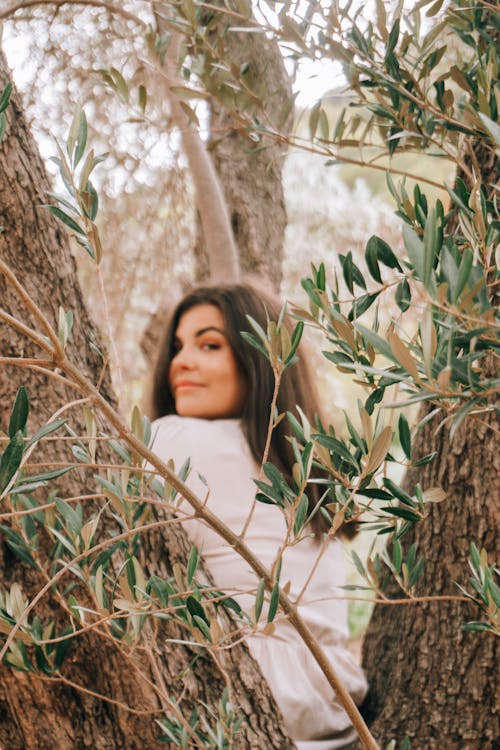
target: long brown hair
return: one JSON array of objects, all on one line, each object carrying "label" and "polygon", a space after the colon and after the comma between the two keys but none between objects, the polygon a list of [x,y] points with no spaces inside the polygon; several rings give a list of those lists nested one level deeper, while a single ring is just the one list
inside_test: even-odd
[{"label": "long brown hair", "polygon": [[[251,451],[257,463],[261,463],[264,452],[275,381],[274,375],[267,359],[241,336],[241,332],[251,330],[247,318],[248,314],[266,330],[267,324],[266,310],[270,320],[277,321],[280,313],[280,304],[268,294],[246,283],[225,285],[201,286],[188,293],[176,306],[168,322],[161,341],[154,371],[151,394],[152,418],[176,413],[174,396],[170,388],[168,375],[170,363],[175,355],[174,339],[181,316],[196,305],[207,304],[216,306],[222,313],[226,328],[225,332],[239,368],[245,379],[247,392],[241,417],[243,429]],[[301,356],[299,347],[299,360],[284,372],[280,385],[277,403],[278,413],[290,412],[297,416],[298,405],[312,424],[319,411],[316,394],[305,359]],[[286,419],[282,419],[273,431],[268,460],[278,467],[288,481],[292,481],[292,468],[296,460],[289,437],[291,432]],[[321,513],[317,512],[312,521],[312,527],[317,537],[331,526]],[[320,497],[320,485],[309,485],[308,494],[310,511],[314,508]]]}]

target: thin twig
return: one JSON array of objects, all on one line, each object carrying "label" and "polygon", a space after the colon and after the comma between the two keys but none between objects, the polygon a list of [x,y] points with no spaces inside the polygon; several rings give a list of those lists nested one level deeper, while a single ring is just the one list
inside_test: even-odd
[{"label": "thin twig", "polygon": [[59,8],[65,5],[94,7],[109,11],[128,20],[131,20],[142,28],[146,28],[147,24],[139,17],[117,5],[107,2],[107,0],[21,0],[17,4],[0,13],[0,19],[8,18],[14,15],[18,10],[27,9],[32,7],[55,6]]},{"label": "thin twig", "polygon": [[[16,277],[10,268],[4,261],[0,259],[0,271],[5,277],[7,281],[14,289],[26,307],[40,324],[53,346],[57,355],[61,356],[63,349],[60,340],[42,311],[32,299],[26,290]],[[36,333],[37,339],[41,338]],[[43,347],[47,350],[46,345]]]},{"label": "thin twig", "polygon": [[[259,480],[262,480],[264,476],[263,466],[267,462],[272,438],[272,434],[274,429],[275,411],[281,378],[281,373],[275,369],[274,375],[275,377],[274,390],[270,410],[270,414],[266,438],[266,441],[259,474]],[[243,528],[240,535],[240,539],[243,541],[252,519],[255,509],[257,501],[255,495],[253,499],[251,507]]]}]

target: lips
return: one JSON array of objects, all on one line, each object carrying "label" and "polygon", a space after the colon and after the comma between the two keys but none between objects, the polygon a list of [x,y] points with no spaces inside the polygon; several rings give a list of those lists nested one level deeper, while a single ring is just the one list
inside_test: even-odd
[{"label": "lips", "polygon": [[173,386],[174,392],[196,388],[202,387],[202,384],[197,382],[186,380],[177,380]]}]

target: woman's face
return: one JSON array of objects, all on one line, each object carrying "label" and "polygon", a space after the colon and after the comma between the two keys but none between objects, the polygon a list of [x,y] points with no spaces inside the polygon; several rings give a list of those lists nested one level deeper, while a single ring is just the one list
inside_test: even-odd
[{"label": "woman's face", "polygon": [[199,304],[189,309],[180,317],[174,340],[174,354],[169,367],[169,384],[175,400],[176,412],[181,416],[213,419],[237,417],[241,416],[246,390],[245,381],[237,365],[235,357],[227,339],[224,318],[219,308],[211,304]]}]

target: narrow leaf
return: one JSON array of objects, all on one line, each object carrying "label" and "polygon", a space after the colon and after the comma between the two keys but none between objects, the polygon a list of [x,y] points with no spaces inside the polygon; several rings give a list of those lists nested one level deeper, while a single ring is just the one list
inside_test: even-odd
[{"label": "narrow leaf", "polygon": [[29,402],[27,392],[24,386],[20,386],[17,392],[9,423],[9,437],[12,439],[19,430],[24,434],[29,411]]},{"label": "narrow leaf", "polygon": [[402,449],[407,459],[411,461],[411,434],[409,425],[407,420],[403,413],[399,416],[398,427],[399,437]]},{"label": "narrow leaf", "polygon": [[267,622],[270,623],[274,620],[275,615],[276,615],[279,603],[279,595],[280,591],[279,586],[279,582],[276,582],[271,593],[270,604],[267,618]]},{"label": "narrow leaf", "polygon": [[265,584],[264,579],[260,579],[257,589],[256,595],[255,606],[255,622],[257,623],[260,617],[262,610],[264,599],[265,588]]},{"label": "narrow leaf", "polygon": [[0,494],[4,491],[11,481],[20,466],[24,450],[24,438],[23,434],[19,429],[10,441],[0,459]]},{"label": "narrow leaf", "polygon": [[81,235],[85,236],[85,231],[67,214],[57,207],[52,205],[47,205],[49,206],[45,206],[51,213],[59,219],[71,229]]}]

